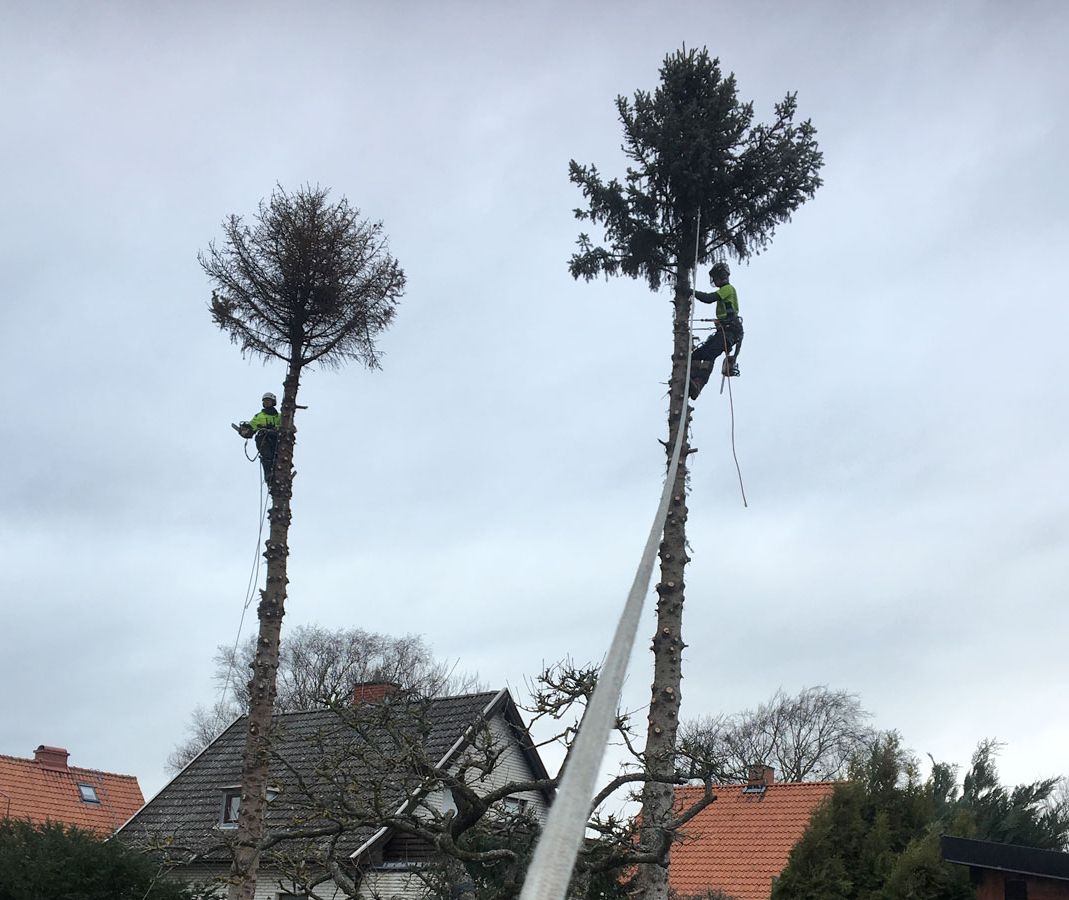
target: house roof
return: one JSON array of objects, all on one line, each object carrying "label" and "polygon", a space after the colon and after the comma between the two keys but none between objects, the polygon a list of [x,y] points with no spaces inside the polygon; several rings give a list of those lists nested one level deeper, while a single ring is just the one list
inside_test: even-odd
[{"label": "house roof", "polygon": [[1069,881],[1069,853],[1052,850],[1046,850],[1023,846],[955,837],[943,835],[940,839],[942,857],[948,862],[979,868],[1064,881]]},{"label": "house roof", "polygon": [[[717,799],[683,826],[681,842],[672,845],[669,867],[669,886],[681,895],[696,895],[715,888],[738,900],[769,900],[773,878],[779,875],[787,863],[790,852],[802,835],[816,810],[833,792],[837,782],[773,783],[756,790],[748,785],[718,785],[714,788]],[[684,809],[704,795],[704,786],[689,786],[675,789],[677,809]]]},{"label": "house roof", "polygon": [[[49,820],[91,830],[103,835],[110,835],[142,806],[144,800],[136,777],[67,765],[67,750],[41,745],[32,759],[0,755],[0,818],[23,819],[39,824]],[[90,787],[98,802],[83,799],[79,784]]]},{"label": "house roof", "polygon": [[[419,742],[422,755],[434,765],[462,749],[470,726],[512,704],[507,691],[478,693],[420,701],[391,700],[355,711],[327,709],[279,714],[273,718],[269,783],[281,791],[267,807],[265,826],[267,831],[291,826],[296,815],[308,825],[322,824],[322,809],[334,807],[340,809],[358,793],[353,786],[368,786],[381,792],[373,798],[377,805],[392,814],[422,782],[420,772],[392,773],[388,780],[374,775],[376,761],[396,752],[399,731],[411,730],[407,737]],[[245,718],[241,716],[120,829],[120,838],[134,844],[151,845],[166,837],[174,849],[200,861],[230,861],[227,841],[235,831],[219,827],[225,790],[239,786],[246,731]],[[338,851],[351,852],[368,843],[379,829],[371,827],[353,829],[337,842]],[[375,710],[394,710],[380,716]]]}]

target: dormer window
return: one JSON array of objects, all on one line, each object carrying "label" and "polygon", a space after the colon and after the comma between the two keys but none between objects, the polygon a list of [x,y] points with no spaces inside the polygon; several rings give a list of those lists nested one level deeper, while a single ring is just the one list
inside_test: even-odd
[{"label": "dormer window", "polygon": [[80,798],[82,802],[99,804],[101,802],[97,794],[95,787],[89,784],[83,783],[78,783],[78,787]]}]

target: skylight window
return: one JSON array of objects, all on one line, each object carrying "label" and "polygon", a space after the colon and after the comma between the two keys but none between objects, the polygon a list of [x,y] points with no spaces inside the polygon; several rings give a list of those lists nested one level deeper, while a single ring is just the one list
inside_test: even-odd
[{"label": "skylight window", "polygon": [[94,786],[84,783],[78,783],[78,789],[82,802],[99,804],[100,800]]}]

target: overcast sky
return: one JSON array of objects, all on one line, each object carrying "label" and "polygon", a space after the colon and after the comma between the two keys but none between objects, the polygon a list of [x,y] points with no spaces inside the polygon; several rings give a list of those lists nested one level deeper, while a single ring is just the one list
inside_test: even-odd
[{"label": "overcast sky", "polygon": [[[231,212],[248,216],[275,185],[325,184],[383,224],[409,282],[395,325],[383,338],[384,370],[311,371],[302,383],[286,629],[305,623],[424,635],[437,654],[517,692],[545,660],[601,658],[660,495],[671,333],[669,296],[625,279],[576,284],[567,273],[581,197],[566,175],[569,158],[623,174],[614,96],[654,87],[666,52],[707,44],[764,120],[788,90],[818,129],[826,184],[751,264],[734,268],[748,338],[734,390],[737,446],[751,508],[742,509],[731,454],[727,397],[708,390],[695,409],[683,703],[686,716],[737,710],[814,683],[855,691],[880,727],[901,729],[908,747],[962,764],[984,736],[1007,742],[1000,764],[1007,782],[1068,772],[1069,368],[1067,364],[1069,11],[1062,2],[986,3],[19,3],[0,3],[0,161],[5,450],[0,468],[0,753],[28,757],[39,743],[67,746],[72,763],[137,775],[147,797],[165,784],[165,761],[196,705],[214,700],[212,654],[235,638],[258,527],[258,474],[228,423],[251,417],[264,390],[281,391],[281,368],[245,360],[208,318],[209,285],[195,258]],[[648,700],[652,603],[632,663],[626,703],[639,708]]]}]

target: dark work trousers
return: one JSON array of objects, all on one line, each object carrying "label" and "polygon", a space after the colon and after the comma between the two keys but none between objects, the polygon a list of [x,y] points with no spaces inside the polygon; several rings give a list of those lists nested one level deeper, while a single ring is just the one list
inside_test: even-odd
[{"label": "dark work trousers", "polygon": [[692,352],[691,369],[691,382],[690,395],[692,400],[696,398],[711,376],[716,361],[725,350],[725,342],[728,350],[742,340],[744,333],[741,319],[736,318],[718,324],[717,330]]},{"label": "dark work trousers", "polygon": [[274,483],[274,471],[278,437],[278,431],[273,428],[262,428],[256,431],[254,438],[263,469],[264,480],[268,487],[269,491],[273,489]]}]

